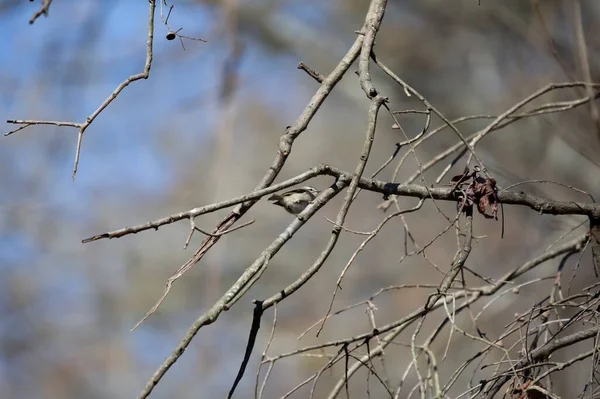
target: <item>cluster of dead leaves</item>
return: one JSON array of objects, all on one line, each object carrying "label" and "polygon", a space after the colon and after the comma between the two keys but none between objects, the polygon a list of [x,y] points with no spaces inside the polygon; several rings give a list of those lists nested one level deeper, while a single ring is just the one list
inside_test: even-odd
[{"label": "cluster of dead leaves", "polygon": [[[484,217],[498,220],[497,214],[498,212],[498,191],[495,178],[490,177],[483,177],[479,174],[481,169],[476,165],[472,172],[467,166],[462,174],[454,176],[450,181],[455,184],[455,190],[459,192],[459,197],[458,209],[462,209],[466,206],[471,206],[476,205],[478,210]],[[491,211],[491,214],[487,213],[488,207]]]}]

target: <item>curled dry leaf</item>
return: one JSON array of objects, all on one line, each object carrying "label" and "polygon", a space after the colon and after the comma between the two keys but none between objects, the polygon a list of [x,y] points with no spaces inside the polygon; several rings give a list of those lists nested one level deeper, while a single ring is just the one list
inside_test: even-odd
[{"label": "curled dry leaf", "polygon": [[[492,218],[497,220],[498,202],[496,182],[495,178],[485,178],[478,176],[473,179],[473,183],[469,187],[473,187],[474,197],[474,201],[477,205],[479,212],[487,218]],[[491,215],[486,212],[488,206],[491,210]]]},{"label": "curled dry leaf", "polygon": [[[468,180],[472,179],[468,186],[460,191],[458,207],[459,209],[465,206],[471,206],[476,205],[478,210],[484,217],[498,220],[497,216],[498,210],[498,201],[496,180],[491,177],[484,178],[479,175],[479,169],[475,169],[472,173],[469,168],[465,168],[464,172],[460,175],[454,176],[450,181],[455,184],[457,189],[462,185],[467,184]],[[491,211],[491,214],[487,212],[488,207]]]}]

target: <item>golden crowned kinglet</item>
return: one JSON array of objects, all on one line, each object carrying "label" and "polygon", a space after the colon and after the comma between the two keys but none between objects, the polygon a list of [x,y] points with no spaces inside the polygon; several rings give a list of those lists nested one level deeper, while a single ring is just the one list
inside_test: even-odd
[{"label": "golden crowned kinglet", "polygon": [[275,194],[268,198],[269,201],[273,201],[273,204],[283,207],[288,212],[295,215],[300,213],[316,198],[319,193],[319,191],[314,188],[309,186],[305,186],[300,188],[288,191],[281,194]]}]

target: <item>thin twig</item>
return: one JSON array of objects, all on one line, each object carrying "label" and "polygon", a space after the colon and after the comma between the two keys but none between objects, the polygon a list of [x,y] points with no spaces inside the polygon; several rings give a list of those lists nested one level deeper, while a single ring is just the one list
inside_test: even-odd
[{"label": "thin twig", "polygon": [[301,62],[300,61],[297,67],[297,68],[305,71],[305,72],[319,83],[323,83],[324,77],[320,74],[306,65],[305,63]]},{"label": "thin twig", "polygon": [[[66,126],[73,127],[78,129],[78,135],[72,177],[74,179],[76,175],[79,161],[82,140],[84,132],[102,111],[118,96],[120,92],[132,82],[142,79],[148,79],[152,62],[153,54],[154,21],[155,7],[155,0],[149,0],[148,34],[147,37],[146,56],[144,68],[142,72],[137,74],[131,75],[118,85],[116,89],[112,92],[96,110],[86,118],[84,122],[79,123],[73,122],[63,122],[36,120],[8,120],[7,123],[22,124],[27,127],[39,124],[44,125]],[[23,129],[16,129],[5,134],[6,135],[12,134]],[[44,0],[44,4],[50,5],[50,0]]]},{"label": "thin twig", "polygon": [[42,0],[42,3],[39,9],[33,13],[33,14],[29,21],[29,24],[33,24],[42,14],[46,17],[47,17],[49,12],[49,8],[52,2],[52,0]]}]

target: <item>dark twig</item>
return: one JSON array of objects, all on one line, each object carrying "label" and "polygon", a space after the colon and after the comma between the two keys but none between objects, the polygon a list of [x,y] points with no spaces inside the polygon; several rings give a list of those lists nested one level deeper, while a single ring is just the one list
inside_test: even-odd
[{"label": "dark twig", "polygon": [[228,393],[227,398],[231,398],[237,386],[241,380],[245,371],[253,349],[255,344],[257,335],[260,328],[260,322],[263,314],[262,301],[254,301],[254,309],[252,323],[244,356],[243,360],[233,385]]}]

